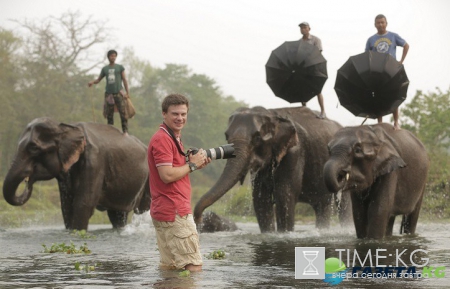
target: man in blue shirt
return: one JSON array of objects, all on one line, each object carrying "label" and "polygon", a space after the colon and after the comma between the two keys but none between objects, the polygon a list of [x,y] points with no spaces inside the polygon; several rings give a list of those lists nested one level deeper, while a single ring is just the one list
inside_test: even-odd
[{"label": "man in blue shirt", "polygon": [[[388,53],[396,59],[396,47],[399,46],[403,47],[403,51],[401,59],[398,63],[403,64],[409,49],[409,44],[402,38],[397,34],[386,30],[387,25],[387,21],[385,15],[380,14],[375,17],[375,26],[377,30],[377,34],[370,37],[367,41],[365,51],[372,50],[381,53]],[[394,129],[399,131],[400,127],[398,121],[398,108],[393,112],[394,122]],[[378,123],[382,123],[382,117],[378,117]]]}]

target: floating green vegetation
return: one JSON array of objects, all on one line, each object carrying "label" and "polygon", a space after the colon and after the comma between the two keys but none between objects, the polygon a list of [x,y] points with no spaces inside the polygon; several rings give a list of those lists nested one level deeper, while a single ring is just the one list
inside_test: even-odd
[{"label": "floating green vegetation", "polygon": [[98,264],[91,265],[85,264],[81,264],[81,263],[77,261],[74,266],[76,271],[83,271],[87,273],[94,271],[95,271],[96,267]]},{"label": "floating green vegetation", "polygon": [[189,270],[185,270],[179,273],[180,278],[181,277],[188,277],[190,276],[190,272]]},{"label": "floating green vegetation", "polygon": [[221,250],[216,250],[210,253],[210,254],[205,257],[208,259],[224,259],[225,257],[225,251]]},{"label": "floating green vegetation", "polygon": [[89,233],[85,230],[84,229],[82,230],[73,230],[71,233],[72,236],[77,236],[83,239],[94,239],[97,237],[94,235]]},{"label": "floating green vegetation", "polygon": [[70,254],[79,254],[83,253],[86,254],[90,254],[91,252],[88,248],[86,243],[83,244],[85,245],[81,245],[79,249],[77,249],[72,241],[71,241],[69,246],[64,243],[57,244],[53,243],[49,249],[45,244],[42,244],[42,245],[44,249],[43,253],[55,253],[60,252]]}]

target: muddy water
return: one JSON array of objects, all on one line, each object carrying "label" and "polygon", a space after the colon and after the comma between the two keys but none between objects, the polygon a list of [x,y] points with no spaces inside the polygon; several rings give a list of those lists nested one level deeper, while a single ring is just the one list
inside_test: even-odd
[{"label": "muddy water", "polygon": [[[189,277],[178,277],[179,272],[158,270],[159,257],[154,233],[150,218],[140,216],[123,230],[119,231],[112,230],[109,226],[90,225],[90,233],[96,236],[94,240],[72,235],[61,226],[41,227],[36,225],[25,228],[9,229],[0,229],[0,288],[322,288],[326,287],[347,288],[450,288],[450,224],[430,223],[418,223],[418,236],[396,236],[380,241],[356,239],[353,228],[343,229],[337,226],[323,232],[317,231],[313,225],[297,225],[294,232],[282,234],[260,234],[256,223],[238,223],[239,230],[235,232],[204,233],[200,235],[202,254],[206,255],[214,250],[223,249],[226,253],[226,259],[220,260],[204,259],[204,270]],[[330,286],[322,280],[298,280],[294,279],[295,267],[295,247],[318,247],[325,247],[327,257],[338,257],[337,249],[346,249],[343,256],[345,262],[347,251],[351,257],[355,249],[363,259],[369,250],[385,249],[383,263],[395,266],[395,258],[387,255],[396,250],[411,252],[421,248],[411,261],[418,263],[423,262],[424,258],[429,258],[429,266],[446,266],[445,277],[439,277],[414,279],[350,278],[335,286]],[[88,255],[53,253],[42,253],[43,249],[42,244],[63,243],[69,244],[72,239],[77,247],[86,242],[92,253]],[[85,265],[95,266],[95,270],[88,272],[75,270],[75,262]],[[401,258],[410,267],[411,262],[406,254]]]}]

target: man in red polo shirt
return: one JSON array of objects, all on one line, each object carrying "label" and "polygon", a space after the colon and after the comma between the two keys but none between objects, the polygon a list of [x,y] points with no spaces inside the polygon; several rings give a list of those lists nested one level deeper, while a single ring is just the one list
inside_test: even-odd
[{"label": "man in red polo shirt", "polygon": [[164,121],[151,139],[148,148],[149,181],[152,200],[150,211],[153,223],[155,228],[160,256],[160,266],[165,269],[183,269],[191,271],[202,271],[202,259],[199,248],[199,240],[195,223],[193,219],[190,201],[191,197],[191,186],[188,174],[204,167],[212,160],[206,157],[206,152],[201,149],[194,155],[190,154],[187,161],[181,141],[181,131],[186,123],[189,106],[189,101],[185,96],[178,94],[170,94],[162,101],[162,113]]}]

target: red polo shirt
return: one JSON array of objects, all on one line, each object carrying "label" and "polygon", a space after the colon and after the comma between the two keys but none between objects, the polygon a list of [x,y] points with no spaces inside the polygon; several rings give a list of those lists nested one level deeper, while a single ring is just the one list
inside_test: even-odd
[{"label": "red polo shirt", "polygon": [[[191,187],[190,180],[188,175],[177,181],[166,184],[160,178],[157,167],[162,166],[169,166],[178,167],[186,164],[185,157],[180,154],[173,139],[167,131],[165,125],[161,124],[160,128],[153,136],[150,141],[148,148],[149,181],[152,200],[151,201],[150,213],[152,217],[158,221],[167,221],[174,222],[176,214],[183,216],[192,213],[190,204],[191,194]],[[180,141],[180,146],[184,152],[183,146]]]}]

